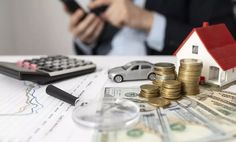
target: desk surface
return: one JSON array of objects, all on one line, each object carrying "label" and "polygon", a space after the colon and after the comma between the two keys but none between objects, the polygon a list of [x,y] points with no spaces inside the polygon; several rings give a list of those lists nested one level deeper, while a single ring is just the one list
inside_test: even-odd
[{"label": "desk surface", "polygon": [[[26,141],[33,141],[40,140],[49,141],[66,142],[71,141],[71,142],[79,140],[79,141],[88,142],[92,141],[93,131],[77,127],[72,121],[71,115],[73,108],[65,103],[61,109],[59,109],[62,113],[52,113],[49,111],[44,111],[43,109],[52,109],[59,106],[61,102],[48,96],[46,98],[48,100],[46,104],[40,104],[43,105],[42,110],[40,110],[36,113],[32,115],[26,116],[19,116],[13,115],[5,116],[0,114],[0,126],[3,128],[0,128],[0,141],[12,141],[14,142],[19,140]],[[146,57],[148,56],[140,57],[116,57],[94,56],[72,56],[74,57],[82,59],[90,60],[96,63],[99,69],[106,69],[117,66],[123,65],[130,61],[137,60],[146,60],[154,63],[159,62],[170,62],[175,63],[176,60],[175,57],[169,56],[154,56]],[[19,92],[24,92],[28,87],[24,88],[26,83],[22,81],[18,81],[4,76],[0,75],[0,84],[3,85],[0,91],[6,93],[9,98],[12,96],[14,98],[18,95],[18,99],[22,99],[19,97]],[[142,85],[146,81],[136,82],[129,82],[118,84],[112,82],[108,80],[107,75],[105,75],[99,80],[105,82],[105,85],[109,84],[108,86],[134,86],[134,84],[141,83]],[[78,77],[80,78],[65,81],[60,83],[55,84],[66,90],[71,87],[71,82],[76,82],[73,84],[78,84],[86,80],[85,77]],[[30,59],[37,56],[0,56],[0,61],[4,61],[15,62],[21,59]],[[100,86],[98,85],[91,89],[93,93],[98,94],[104,86],[104,85]],[[46,93],[45,92],[45,86],[41,86],[41,89],[37,90],[39,96],[43,93],[42,99],[45,99]],[[11,130],[11,125],[15,128],[16,132],[20,132],[17,134],[10,134]],[[30,121],[31,127],[23,126],[30,122],[25,122],[24,119]],[[26,135],[27,130],[35,131],[32,134]],[[31,121],[34,117],[33,115],[37,116],[35,121]],[[89,79],[93,80],[93,76],[88,76]],[[42,117],[47,117],[52,118],[47,120]],[[37,126],[39,123],[46,126]],[[44,133],[40,133],[40,131],[45,131]],[[17,89],[19,91],[11,91]],[[51,122],[51,124],[44,124],[47,123]],[[17,131],[17,129],[22,129],[22,131],[20,130]],[[97,97],[95,95],[91,97]],[[68,109],[66,111],[62,109]],[[13,124],[17,122],[17,124]]]},{"label": "desk surface", "polygon": [[[94,131],[76,126],[73,122],[71,118],[73,107],[56,99],[46,95],[45,90],[46,86],[41,86],[28,82],[20,81],[1,75],[0,76],[0,125],[0,142],[10,141],[12,142],[25,141],[29,142],[36,141],[46,141],[50,142],[54,141],[61,142],[75,142],[79,141],[84,142],[92,142]],[[64,90],[71,93],[76,96],[83,96],[80,98],[93,99],[98,97],[104,87],[135,87],[148,82],[149,81],[143,81],[127,82],[118,84],[109,80],[107,76],[107,69],[117,66],[123,65],[130,61],[137,60],[146,60],[154,63],[161,62],[167,62],[176,63],[176,58],[172,56],[155,56],[133,57],[116,57],[94,56],[72,56],[74,57],[82,59],[90,60],[97,64],[98,68],[97,72],[89,75],[78,77],[53,84]],[[36,56],[0,56],[0,61],[7,61],[14,62],[20,59],[30,59]],[[200,134],[201,130],[194,134]],[[192,137],[191,132],[189,136]],[[234,142],[235,140],[229,141]]]}]

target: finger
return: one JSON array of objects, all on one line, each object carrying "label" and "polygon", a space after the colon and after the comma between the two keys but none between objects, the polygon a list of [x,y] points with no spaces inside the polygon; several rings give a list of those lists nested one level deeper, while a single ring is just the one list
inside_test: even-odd
[{"label": "finger", "polygon": [[102,6],[106,5],[110,5],[112,2],[112,0],[96,0],[94,1],[89,4],[89,8],[92,9]]},{"label": "finger", "polygon": [[87,41],[89,42],[94,39],[94,32],[95,32],[97,27],[102,23],[100,19],[98,17],[86,30],[81,37],[82,38]]},{"label": "finger", "polygon": [[84,14],[83,10],[78,10],[71,16],[70,23],[70,30],[72,31],[76,26],[82,19],[85,13]]},{"label": "finger", "polygon": [[104,22],[102,20],[101,23],[97,26],[95,31],[94,36],[96,38],[100,35],[104,27]]},{"label": "finger", "polygon": [[102,15],[103,19],[107,21],[113,25],[114,26],[119,28],[123,26],[124,24],[122,16],[122,14],[115,12],[111,9],[108,9],[108,11]]},{"label": "finger", "polygon": [[83,35],[83,34],[86,30],[91,24],[95,19],[96,18],[95,14],[92,13],[88,15],[77,27],[74,31],[74,33],[76,36],[80,36]]}]

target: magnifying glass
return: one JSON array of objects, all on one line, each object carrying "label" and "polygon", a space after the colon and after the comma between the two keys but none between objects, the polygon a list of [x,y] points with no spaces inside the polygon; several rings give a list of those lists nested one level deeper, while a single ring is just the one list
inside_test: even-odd
[{"label": "magnifying glass", "polygon": [[89,100],[85,101],[87,100],[82,101],[78,98],[52,85],[49,85],[46,89],[47,94],[75,106],[72,116],[73,121],[80,126],[88,128],[91,128],[96,129],[102,131],[107,131],[123,129],[130,128],[136,124],[139,120],[140,115],[139,111],[139,107],[133,102],[129,100],[112,98],[106,99],[101,101]]}]

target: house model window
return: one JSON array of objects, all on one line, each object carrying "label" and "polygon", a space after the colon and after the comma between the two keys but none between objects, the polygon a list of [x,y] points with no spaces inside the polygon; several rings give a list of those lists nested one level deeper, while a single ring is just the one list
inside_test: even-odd
[{"label": "house model window", "polygon": [[192,53],[194,54],[198,54],[198,46],[194,45],[192,47]]}]

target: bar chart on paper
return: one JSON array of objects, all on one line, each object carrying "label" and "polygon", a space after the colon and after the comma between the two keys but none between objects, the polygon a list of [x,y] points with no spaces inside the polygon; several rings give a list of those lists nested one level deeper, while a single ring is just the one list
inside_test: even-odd
[{"label": "bar chart on paper", "polygon": [[[49,96],[45,92],[46,86],[40,86],[36,84],[29,82],[20,81],[0,75],[0,111],[0,142],[10,141],[13,142],[24,141],[28,142],[32,141],[49,136],[66,115],[72,115],[67,113],[73,108],[71,106],[63,102]],[[83,95],[90,87],[98,86],[98,84],[102,84],[101,79],[99,74],[102,74],[103,71],[92,74],[76,78],[59,83],[56,83],[55,85],[74,95],[78,97]]]}]

